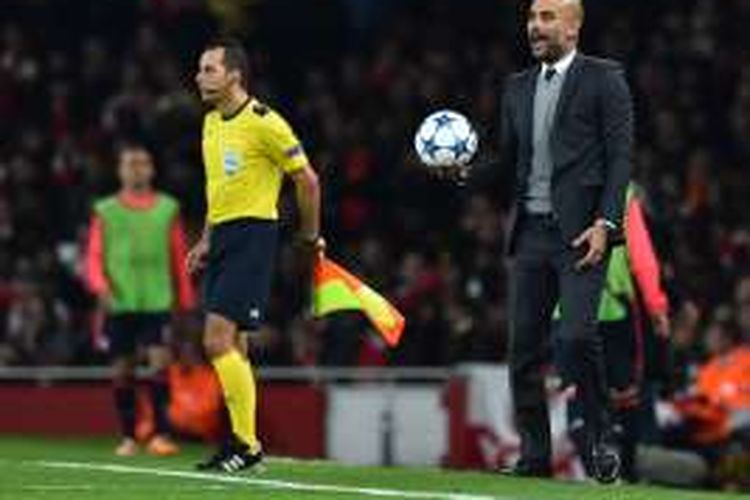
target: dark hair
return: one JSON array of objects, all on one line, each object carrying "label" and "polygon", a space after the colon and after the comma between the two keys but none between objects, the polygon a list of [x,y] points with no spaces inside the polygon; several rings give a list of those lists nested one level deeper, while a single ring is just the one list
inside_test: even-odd
[{"label": "dark hair", "polygon": [[249,83],[249,61],[247,53],[242,44],[238,39],[232,38],[222,37],[214,39],[205,45],[204,52],[209,50],[220,49],[224,49],[224,64],[228,71],[239,71],[241,78],[241,83],[244,87],[248,87]]},{"label": "dark hair", "polygon": [[143,151],[153,158],[154,156],[152,149],[145,141],[130,139],[123,139],[116,143],[114,152],[116,161],[119,161],[125,152],[134,151]]},{"label": "dark hair", "polygon": [[140,150],[145,151],[151,153],[149,146],[143,141],[131,139],[120,139],[116,144],[115,151],[117,156],[126,151],[136,150]]}]

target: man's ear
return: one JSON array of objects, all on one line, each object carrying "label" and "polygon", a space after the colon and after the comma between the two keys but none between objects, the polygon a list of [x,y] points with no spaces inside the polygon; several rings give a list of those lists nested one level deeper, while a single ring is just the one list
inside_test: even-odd
[{"label": "man's ear", "polygon": [[579,28],[575,27],[571,27],[573,28],[568,28],[566,31],[566,37],[569,42],[577,43],[580,35]]},{"label": "man's ear", "polygon": [[230,70],[228,73],[229,78],[230,78],[232,83],[242,84],[242,76],[240,71],[238,70]]}]

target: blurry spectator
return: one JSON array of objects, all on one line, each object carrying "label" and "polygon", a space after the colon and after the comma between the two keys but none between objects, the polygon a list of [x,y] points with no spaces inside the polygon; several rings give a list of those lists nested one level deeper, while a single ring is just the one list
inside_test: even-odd
[{"label": "blurry spectator", "polygon": [[734,301],[739,331],[742,341],[750,345],[750,275],[745,274],[738,279],[734,295]]},{"label": "blurry spectator", "polygon": [[[223,409],[221,387],[213,370],[202,358],[196,335],[188,335],[184,340],[176,343],[176,360],[168,366],[167,375],[171,395],[168,410],[170,425],[174,432],[181,436],[191,437],[213,442],[218,441],[224,432],[222,419]],[[155,424],[152,406],[141,397],[138,407],[138,421],[136,433],[140,439],[147,439],[155,433]]]},{"label": "blurry spectator", "polygon": [[691,449],[701,454],[714,469],[720,466],[725,455],[731,448],[738,446],[747,453],[750,448],[750,346],[742,340],[728,308],[721,308],[706,328],[706,345],[709,357],[697,370],[695,381],[690,385],[688,393],[675,399],[673,403],[676,413],[672,414],[671,425],[666,429],[665,442],[668,446]]},{"label": "blurry spectator", "polygon": [[118,192],[97,201],[93,207],[86,251],[86,278],[89,289],[97,298],[99,313],[103,318],[103,330],[111,357],[113,397],[121,431],[121,441],[115,450],[117,456],[132,456],[138,452],[135,422],[137,394],[136,368],[145,352],[149,371],[147,383],[155,424],[155,434],[149,437],[147,449],[152,455],[163,456],[177,454],[178,448],[170,437],[168,410],[170,396],[167,370],[170,359],[168,332],[172,311],[190,311],[195,305],[195,293],[186,268],[187,251],[179,204],[173,197],[154,188],[155,165],[151,152],[143,144],[129,143],[119,148],[117,169],[120,186]]}]

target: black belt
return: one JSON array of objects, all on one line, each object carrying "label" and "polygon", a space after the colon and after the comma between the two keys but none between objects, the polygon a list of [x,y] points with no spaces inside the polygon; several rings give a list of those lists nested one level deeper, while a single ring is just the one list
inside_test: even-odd
[{"label": "black belt", "polygon": [[524,217],[533,220],[545,222],[558,222],[559,220],[558,216],[552,212],[537,213],[529,212],[524,212]]},{"label": "black belt", "polygon": [[547,213],[538,213],[524,212],[522,219],[526,225],[544,229],[558,231],[560,226],[559,219],[557,215],[551,212]]}]

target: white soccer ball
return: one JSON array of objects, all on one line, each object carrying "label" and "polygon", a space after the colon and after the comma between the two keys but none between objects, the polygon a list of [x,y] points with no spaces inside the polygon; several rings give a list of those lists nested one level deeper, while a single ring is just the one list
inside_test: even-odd
[{"label": "white soccer ball", "polygon": [[422,163],[429,167],[441,167],[461,165],[467,165],[476,153],[478,146],[478,137],[471,124],[465,116],[452,110],[440,110],[429,115],[421,124],[414,139],[414,147]]}]

